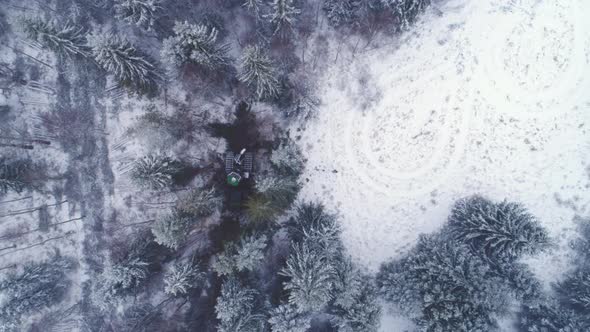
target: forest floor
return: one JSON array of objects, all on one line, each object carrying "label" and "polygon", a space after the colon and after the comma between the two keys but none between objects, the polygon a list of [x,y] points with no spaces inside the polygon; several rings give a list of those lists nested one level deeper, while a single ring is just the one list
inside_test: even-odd
[{"label": "forest floor", "polygon": [[496,200],[507,199],[523,203],[549,231],[556,245],[553,251],[530,260],[531,267],[547,285],[568,269],[569,242],[575,234],[575,218],[590,214],[590,138],[588,134],[590,101],[590,22],[584,18],[590,15],[590,3],[582,0],[545,1],[528,0],[498,1],[453,0],[429,11],[414,28],[404,34],[398,42],[382,41],[380,47],[361,49],[353,39],[348,46],[330,45],[334,60],[324,74],[318,95],[323,98],[318,114],[303,132],[301,144],[308,160],[302,199],[319,200],[342,216],[343,240],[352,256],[374,272],[384,260],[397,257],[412,247],[420,234],[433,232],[444,223],[453,202],[458,198],[478,193]]}]

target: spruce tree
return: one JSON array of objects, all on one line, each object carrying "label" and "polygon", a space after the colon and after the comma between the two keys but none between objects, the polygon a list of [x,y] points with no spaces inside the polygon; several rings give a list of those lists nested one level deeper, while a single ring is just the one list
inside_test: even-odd
[{"label": "spruce tree", "polygon": [[283,210],[289,207],[294,201],[299,190],[299,186],[294,177],[280,177],[271,175],[261,179],[256,182],[256,190],[269,201],[278,210]]},{"label": "spruce tree", "polygon": [[569,310],[545,304],[535,306],[523,305],[519,314],[518,323],[519,331],[526,332],[582,332],[587,331],[590,326],[589,324],[584,322],[577,316],[573,312]]},{"label": "spruce tree", "polygon": [[302,313],[298,312],[295,306],[287,304],[283,304],[271,311],[269,321],[272,332],[307,332],[311,327],[311,316],[307,313]]},{"label": "spruce tree", "polygon": [[180,198],[176,206],[177,210],[185,214],[197,217],[207,217],[214,213],[221,205],[221,198],[214,188],[204,189],[197,188],[191,190],[184,196]]},{"label": "spruce tree", "polygon": [[108,73],[112,75],[119,81],[121,85],[141,93],[153,93],[157,88],[157,80],[158,78],[156,66],[146,56],[142,54],[128,41],[112,34],[104,34],[102,35],[96,35],[91,39],[93,55],[98,64]]},{"label": "spruce tree", "polygon": [[136,161],[133,166],[131,173],[131,176],[134,181],[140,185],[150,189],[156,190],[165,188],[171,186],[173,183],[174,177],[182,168],[180,162],[169,157],[160,155],[148,155]]},{"label": "spruce tree", "polygon": [[328,264],[327,258],[315,251],[310,249],[306,244],[295,244],[293,248],[292,252],[287,260],[286,265],[279,274],[288,278],[284,285],[284,289],[289,292],[289,303],[296,306],[298,312],[302,313],[307,312],[316,312],[324,308],[327,303],[332,299],[331,291],[335,281],[335,271],[331,264]]},{"label": "spruce tree", "polygon": [[298,177],[303,171],[305,163],[301,152],[294,141],[288,139],[283,139],[283,141],[277,148],[272,151],[270,160],[272,165],[281,175],[292,176]]},{"label": "spruce tree", "polygon": [[140,286],[145,281],[148,276],[148,271],[149,263],[145,260],[139,257],[130,257],[119,262],[112,264],[101,273],[93,285],[92,298],[93,303],[103,311],[111,311],[113,306],[120,297],[130,294]]},{"label": "spruce tree", "polygon": [[418,326],[425,331],[490,331],[498,329],[494,316],[507,304],[507,291],[500,280],[492,274],[488,265],[461,243],[432,236],[422,236],[414,250],[407,256],[400,260],[383,265],[377,277],[379,291],[386,300],[396,304],[398,308],[413,316]]},{"label": "spruce tree", "polygon": [[264,3],[262,0],[243,0],[243,5],[248,11],[252,12],[257,19],[260,17],[261,8],[263,7]]},{"label": "spruce tree", "polygon": [[474,196],[458,201],[453,208],[449,220],[449,230],[457,239],[471,246],[476,250],[492,260],[501,261],[513,261],[525,254],[534,254],[546,247],[549,243],[549,238],[545,229],[540,226],[538,221],[519,204],[507,202],[494,203],[480,196]]},{"label": "spruce tree", "polygon": [[257,299],[258,293],[254,290],[240,284],[236,279],[229,278],[222,286],[220,295],[217,300],[215,310],[217,318],[220,322],[217,329],[221,332],[258,332],[264,330],[265,322],[265,316],[259,312],[259,304]]},{"label": "spruce tree", "polygon": [[221,43],[218,37],[218,29],[204,25],[195,25],[184,22],[176,22],[174,28],[174,35],[164,40],[161,54],[163,59],[173,68],[178,68],[186,64],[191,63],[198,65],[211,70],[217,70],[230,64],[230,60],[227,55],[228,51],[228,46]]},{"label": "spruce tree", "polygon": [[273,203],[269,198],[264,196],[265,195],[257,194],[252,196],[247,200],[245,204],[246,210],[246,215],[249,221],[255,223],[259,223],[271,221],[275,217],[277,216],[281,209]]},{"label": "spruce tree", "polygon": [[29,168],[29,164],[27,162],[22,160],[10,161],[6,158],[0,158],[0,195],[6,194],[10,191],[15,191],[13,192],[19,193],[29,186],[29,183],[26,179],[27,173]]},{"label": "spruce tree", "polygon": [[219,275],[231,275],[236,272],[253,271],[264,258],[264,254],[267,244],[267,237],[264,235],[244,235],[237,244],[231,242],[226,244],[224,250],[221,254],[216,255],[212,267]]},{"label": "spruce tree", "polygon": [[39,43],[44,47],[53,51],[59,56],[64,57],[84,57],[88,56],[88,50],[86,46],[86,34],[83,29],[75,26],[71,23],[67,23],[63,25],[59,25],[54,21],[46,21],[40,18],[21,18],[21,24],[27,37]]},{"label": "spruce tree", "polygon": [[555,287],[559,295],[560,301],[566,306],[571,308],[577,312],[582,313],[590,321],[590,271],[578,269],[561,282],[557,283],[556,287]]},{"label": "spruce tree", "polygon": [[326,212],[322,204],[310,202],[305,204],[305,202],[297,206],[296,215],[289,223],[289,233],[294,242],[304,243],[314,250],[320,253],[327,259],[331,261],[342,251],[342,247],[339,236],[340,234],[340,227],[335,216]]},{"label": "spruce tree", "polygon": [[55,304],[61,300],[67,292],[70,284],[67,274],[75,267],[74,262],[69,258],[55,256],[49,260],[39,263],[32,263],[25,265],[21,273],[9,273],[4,280],[0,282],[0,319],[0,323],[7,324],[3,327],[19,327],[23,315],[31,315]]},{"label": "spruce tree", "polygon": [[295,22],[296,18],[301,12],[298,8],[295,7],[293,0],[273,0],[270,4],[271,12],[266,17],[273,26],[274,30],[273,34],[285,37],[293,31],[293,26]]},{"label": "spruce tree", "polygon": [[171,249],[176,250],[186,239],[194,222],[193,218],[175,211],[173,213],[163,218],[156,221],[152,226],[151,231],[154,236],[154,241],[161,245],[165,246]]},{"label": "spruce tree", "polygon": [[116,17],[132,24],[136,25],[149,31],[152,29],[157,18],[157,12],[163,8],[161,6],[162,0],[115,0]]},{"label": "spruce tree", "polygon": [[357,269],[349,258],[342,258],[336,266],[336,274],[334,292],[334,301],[332,305],[331,313],[337,317],[333,320],[339,331],[354,332],[378,332],[380,321],[380,306],[378,302],[376,285],[373,278],[363,273]]},{"label": "spruce tree", "polygon": [[259,99],[263,99],[276,97],[280,91],[280,83],[277,76],[278,76],[277,71],[271,59],[262,49],[262,48],[256,45],[257,46],[249,46],[244,49],[240,65],[240,71],[238,75],[238,79],[253,89],[255,96]]},{"label": "spruce tree", "polygon": [[359,18],[359,13],[362,2],[361,0],[326,0],[322,7],[327,17],[330,24],[337,27],[342,25],[349,24],[356,22]]},{"label": "spruce tree", "polygon": [[170,270],[165,274],[164,279],[165,288],[164,289],[165,293],[172,296],[186,295],[191,288],[197,288],[199,284],[205,281],[206,277],[206,273],[199,268],[199,265],[192,262],[174,264]]},{"label": "spruce tree", "polygon": [[424,11],[430,4],[432,0],[380,0],[386,8],[388,8],[396,19],[398,26],[398,30],[405,30],[409,28],[416,20],[418,15]]}]

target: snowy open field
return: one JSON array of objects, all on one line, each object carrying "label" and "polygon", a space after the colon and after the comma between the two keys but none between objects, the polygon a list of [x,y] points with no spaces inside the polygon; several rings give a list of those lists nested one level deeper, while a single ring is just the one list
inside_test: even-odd
[{"label": "snowy open field", "polygon": [[322,103],[318,115],[304,131],[301,144],[308,160],[305,186],[301,195],[305,199],[319,199],[342,216],[344,242],[353,257],[374,271],[387,259],[398,256],[412,247],[420,233],[432,232],[444,223],[453,201],[464,196],[479,193],[496,200],[508,199],[524,203],[549,231],[557,246],[552,252],[536,259],[531,266],[545,282],[554,281],[568,266],[568,242],[574,234],[574,216],[590,213],[589,169],[590,127],[590,20],[590,2],[581,0],[539,1],[454,0],[430,10],[412,30],[404,34],[400,43],[382,41],[383,46],[370,50],[331,44],[333,61],[323,77],[320,92]]}]

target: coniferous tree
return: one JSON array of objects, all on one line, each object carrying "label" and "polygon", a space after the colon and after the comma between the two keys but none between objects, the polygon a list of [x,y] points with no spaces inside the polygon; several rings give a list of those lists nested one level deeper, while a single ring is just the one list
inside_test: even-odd
[{"label": "coniferous tree", "polygon": [[292,0],[272,0],[271,4],[270,2],[271,13],[266,16],[274,28],[274,34],[279,36],[285,37],[293,31],[293,26],[295,22],[296,18],[301,12],[298,8],[296,8]]},{"label": "coniferous tree", "polygon": [[8,274],[6,278],[0,282],[0,324],[0,330],[5,327],[7,331],[17,331],[21,321],[22,316],[38,312],[44,308],[50,307],[60,301],[66,293],[70,284],[67,274],[74,268],[74,263],[70,258],[56,256],[46,262],[26,264],[21,273],[14,273]]},{"label": "coniferous tree", "polygon": [[373,279],[369,276],[362,273],[355,267],[349,258],[342,258],[336,268],[336,275],[334,291],[334,301],[331,312],[337,317],[334,322],[341,332],[375,332],[379,330],[380,308],[378,303],[376,286]]},{"label": "coniferous tree", "polygon": [[94,304],[103,311],[108,311],[112,310],[113,306],[117,299],[131,292],[142,284],[148,276],[148,269],[149,263],[138,257],[130,257],[122,261],[113,264],[104,271],[103,271],[95,282],[92,297]]},{"label": "coniferous tree", "polygon": [[46,21],[39,18],[23,18],[21,21],[24,31],[29,38],[39,43],[44,47],[54,51],[58,56],[67,57],[84,57],[88,56],[88,50],[86,46],[86,34],[82,28],[77,27],[70,23],[60,26],[55,21]]},{"label": "coniferous tree", "polygon": [[181,170],[181,166],[180,162],[169,157],[158,155],[148,155],[136,161],[132,168],[131,175],[133,180],[140,185],[155,190],[171,186],[173,183],[173,177]]},{"label": "coniferous tree", "polygon": [[129,23],[136,25],[149,31],[153,28],[157,16],[157,12],[161,10],[161,0],[115,0],[115,7],[117,18],[124,20]]},{"label": "coniferous tree", "polygon": [[236,280],[232,278],[226,281],[222,286],[220,295],[217,300],[215,308],[216,314],[220,322],[217,329],[221,332],[258,332],[264,330],[265,322],[265,316],[258,311],[258,303],[257,299],[258,293],[254,290],[243,286]]},{"label": "coniferous tree", "polygon": [[277,96],[280,91],[280,83],[277,77],[278,76],[277,71],[271,59],[258,45],[254,46],[249,46],[244,49],[241,59],[240,70],[238,77],[239,80],[254,89],[255,96],[259,99],[272,98]]},{"label": "coniferous tree", "polygon": [[292,238],[295,242],[304,243],[314,250],[322,254],[327,259],[331,261],[340,253],[342,249],[339,237],[340,233],[340,227],[335,216],[327,213],[323,205],[316,203],[301,203],[297,208],[296,216],[291,221],[289,227],[289,232]]},{"label": "coniferous tree", "polygon": [[170,270],[165,274],[164,278],[165,288],[164,290],[166,294],[174,296],[185,295],[192,288],[198,287],[206,278],[206,273],[199,268],[199,265],[190,262],[184,264],[178,263],[174,264]]},{"label": "coniferous tree", "polygon": [[221,205],[221,198],[214,188],[208,189],[191,189],[186,196],[181,197],[177,204],[177,210],[185,214],[197,217],[207,217],[214,213]]},{"label": "coniferous tree", "polygon": [[279,177],[270,175],[261,179],[256,182],[256,190],[272,204],[278,210],[283,210],[289,207],[295,199],[300,187],[297,183],[295,178],[291,177]]},{"label": "coniferous tree", "polygon": [[560,302],[576,311],[585,315],[590,323],[590,271],[578,269],[564,280],[556,285],[556,289],[559,295]]},{"label": "coniferous tree", "polygon": [[305,163],[301,152],[295,143],[290,139],[285,139],[277,148],[272,151],[270,160],[272,165],[280,174],[290,176],[299,176],[303,171]]},{"label": "coniferous tree", "polygon": [[176,211],[171,214],[155,222],[152,226],[151,231],[154,236],[154,241],[159,244],[175,250],[186,240],[190,231],[191,227],[194,222],[193,218]]},{"label": "coniferous tree", "polygon": [[248,218],[251,222],[258,223],[271,221],[280,211],[280,208],[274,204],[269,198],[259,194],[251,196],[245,203],[246,210],[246,214]]},{"label": "coniferous tree", "polygon": [[267,237],[264,235],[252,235],[250,236],[243,236],[238,243],[230,243],[226,244],[223,252],[215,257],[212,267],[219,275],[230,275],[236,272],[251,271],[255,269],[264,257],[264,251],[267,245]]},{"label": "coniferous tree", "polygon": [[424,11],[430,4],[432,0],[381,0],[384,6],[389,9],[397,21],[399,31],[400,30],[405,30],[409,28],[411,24],[415,22],[418,15]]},{"label": "coniferous tree", "polygon": [[459,240],[468,244],[492,260],[503,261],[513,261],[523,254],[534,254],[546,247],[550,243],[546,230],[539,225],[538,221],[519,204],[507,202],[494,203],[480,196],[474,196],[458,201],[453,208],[449,220],[449,230]]},{"label": "coniferous tree", "polygon": [[335,26],[339,26],[356,22],[359,18],[359,13],[362,1],[360,0],[326,0],[323,5],[323,9],[331,25]]},{"label": "coniferous tree", "polygon": [[386,264],[382,266],[377,278],[380,293],[386,300],[396,304],[400,309],[413,316],[419,327],[425,331],[490,331],[498,329],[494,317],[505,305],[507,292],[499,279],[492,274],[489,267],[463,244],[454,241],[432,237],[421,237],[416,248],[402,260]]},{"label": "coniferous tree", "polygon": [[175,35],[164,40],[161,54],[163,59],[173,68],[178,68],[188,63],[192,63],[211,70],[216,70],[228,65],[231,62],[227,55],[228,51],[228,46],[219,42],[218,31],[215,27],[209,27],[205,25],[195,25],[184,22],[176,22],[174,28]]},{"label": "coniferous tree", "polygon": [[27,179],[26,181],[27,170],[29,166],[27,162],[20,160],[14,161],[10,161],[5,158],[0,158],[0,195],[8,193],[9,191],[13,191],[19,193],[29,186]]},{"label": "coniferous tree", "polygon": [[243,5],[248,11],[252,12],[257,19],[261,16],[260,15],[261,9],[264,4],[265,3],[261,0],[244,0]]},{"label": "coniferous tree", "polygon": [[146,56],[142,54],[128,41],[112,34],[104,34],[102,35],[96,35],[91,38],[92,47],[92,51],[96,61],[104,70],[111,74],[124,86],[141,93],[153,93],[157,88],[157,84],[158,76],[156,67]]},{"label": "coniferous tree", "polygon": [[272,332],[307,332],[311,326],[311,316],[307,313],[302,313],[298,312],[295,306],[288,304],[283,304],[274,309],[270,314],[269,323],[270,323]]},{"label": "coniferous tree", "polygon": [[523,305],[519,314],[518,325],[519,331],[526,332],[582,332],[587,331],[590,326],[584,322],[571,311],[564,309],[543,304],[536,306]]},{"label": "coniferous tree", "polygon": [[287,260],[286,266],[278,273],[290,279],[284,283],[284,287],[289,293],[289,303],[296,306],[298,312],[302,313],[307,312],[315,312],[320,310],[333,298],[331,293],[335,280],[335,272],[333,266],[327,263],[327,258],[316,251],[310,249],[306,244],[293,246],[293,251]]}]

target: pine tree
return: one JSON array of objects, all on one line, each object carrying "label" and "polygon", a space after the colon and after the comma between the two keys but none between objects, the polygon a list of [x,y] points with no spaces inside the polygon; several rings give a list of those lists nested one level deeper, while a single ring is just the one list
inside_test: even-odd
[{"label": "pine tree", "polygon": [[274,33],[272,34],[279,35],[285,37],[293,31],[293,26],[295,22],[296,18],[301,12],[300,10],[296,8],[292,0],[273,0],[270,4],[271,9],[271,13],[265,16],[274,27]]},{"label": "pine tree", "polygon": [[179,263],[174,264],[170,270],[165,274],[164,278],[165,288],[164,290],[166,294],[173,296],[186,295],[189,289],[198,287],[199,284],[205,281],[206,277],[206,273],[200,269],[198,264],[194,264],[193,262],[183,264]]},{"label": "pine tree", "polygon": [[297,206],[296,215],[290,222],[289,232],[294,242],[304,243],[314,250],[320,253],[326,258],[331,261],[335,257],[341,252],[342,248],[339,236],[340,234],[340,227],[335,216],[327,213],[323,205],[318,203],[303,203]]},{"label": "pine tree", "polygon": [[174,176],[182,169],[180,162],[169,157],[158,155],[148,155],[136,161],[133,167],[131,175],[133,180],[140,185],[155,190],[162,189],[170,186],[173,184]]},{"label": "pine tree", "polygon": [[355,267],[349,258],[343,258],[336,267],[336,274],[334,294],[335,294],[331,312],[336,316],[335,323],[339,331],[346,332],[377,332],[379,328],[380,312],[380,308],[377,297],[377,290],[373,279],[369,276],[362,273]]},{"label": "pine tree", "polygon": [[251,196],[245,203],[247,219],[254,223],[258,223],[271,221],[280,211],[279,207],[278,207],[268,198],[260,194]]},{"label": "pine tree", "polygon": [[580,270],[579,269],[555,286],[561,302],[575,311],[584,314],[590,323],[590,271]]},{"label": "pine tree", "polygon": [[15,191],[13,192],[20,193],[30,185],[26,179],[27,171],[29,168],[29,164],[25,161],[21,160],[11,161],[5,158],[0,158],[0,195],[6,194],[10,191]]},{"label": "pine tree", "polygon": [[581,320],[573,312],[563,309],[550,306],[546,304],[542,304],[537,306],[531,306],[523,305],[518,320],[518,327],[520,331],[525,332],[581,332],[588,331],[589,325]]},{"label": "pine tree", "polygon": [[520,205],[515,203],[503,202],[497,204],[479,196],[475,196],[457,201],[449,218],[449,230],[459,240],[468,244],[492,260],[500,260],[513,261],[524,254],[534,254],[546,247],[549,243],[549,238],[545,229],[540,226],[537,220]]},{"label": "pine tree", "polygon": [[184,22],[176,22],[174,28],[175,35],[164,40],[161,54],[163,59],[173,68],[178,68],[188,63],[199,65],[207,69],[214,70],[219,69],[230,64],[230,60],[227,56],[228,50],[228,46],[220,43],[217,29],[203,25],[195,25]]},{"label": "pine tree", "polygon": [[112,34],[105,34],[101,35],[96,35],[91,38],[92,48],[93,54],[98,64],[108,73],[114,75],[117,80],[124,86],[141,93],[153,93],[157,88],[157,82],[158,78],[156,66],[146,56],[142,54],[128,41]]},{"label": "pine tree", "polygon": [[132,24],[136,25],[149,31],[153,28],[154,23],[157,18],[157,12],[163,8],[159,5],[163,2],[160,0],[115,0],[116,17]]},{"label": "pine tree", "polygon": [[359,18],[359,13],[362,1],[360,0],[326,0],[322,7],[327,17],[330,24],[337,27],[342,25],[349,24],[356,22]]},{"label": "pine tree", "polygon": [[297,307],[298,312],[315,312],[321,310],[332,298],[331,290],[334,284],[335,271],[331,264],[327,264],[327,258],[310,249],[306,244],[301,245],[294,245],[292,253],[287,260],[286,265],[279,274],[289,278],[289,280],[285,282],[284,287],[289,293],[289,303]]},{"label": "pine tree", "polygon": [[113,304],[121,297],[132,292],[140,286],[146,279],[148,275],[148,271],[149,263],[138,257],[129,257],[129,258],[111,265],[104,271],[99,276],[93,285],[92,300],[97,307],[104,311],[109,311],[113,309]]},{"label": "pine tree", "polygon": [[261,0],[244,0],[243,2],[243,6],[249,11],[253,13],[257,20],[260,16],[261,9],[264,4],[265,3]]},{"label": "pine tree", "polygon": [[292,177],[279,177],[271,175],[260,179],[256,183],[256,190],[276,207],[277,210],[283,210],[289,207],[293,203],[299,190],[299,186],[296,181],[296,178]]},{"label": "pine tree", "polygon": [[70,284],[67,274],[75,267],[74,262],[69,258],[55,256],[47,261],[39,263],[33,263],[25,265],[21,273],[9,273],[6,278],[0,282],[0,296],[3,300],[0,303],[0,323],[4,324],[7,331],[14,327],[18,327],[22,316],[39,312],[44,308],[52,306],[61,300],[67,292]]},{"label": "pine tree", "polygon": [[422,236],[414,250],[407,256],[400,260],[383,265],[377,277],[379,291],[386,300],[395,303],[397,307],[410,315],[419,314],[414,319],[423,331],[490,331],[498,329],[494,316],[506,305],[508,291],[499,279],[491,273],[488,265],[463,244],[434,236],[427,237]]},{"label": "pine tree", "polygon": [[243,286],[236,280],[232,278],[228,280],[222,285],[221,294],[217,300],[215,308],[217,318],[221,321],[217,328],[221,332],[258,332],[264,330],[265,320],[265,316],[258,311],[258,306],[257,299],[258,293],[254,290]]},{"label": "pine tree", "polygon": [[207,217],[214,213],[221,205],[221,198],[214,188],[208,189],[193,189],[189,191],[189,193],[180,199],[177,204],[177,209],[184,214],[186,214],[197,217]]},{"label": "pine tree", "polygon": [[303,171],[305,163],[301,152],[297,146],[296,143],[289,139],[284,139],[282,143],[274,150],[272,152],[270,160],[272,165],[279,173],[279,174],[291,176],[299,176]]},{"label": "pine tree", "polygon": [[238,75],[238,79],[250,87],[254,89],[255,96],[259,99],[263,99],[276,97],[280,91],[280,83],[277,77],[278,76],[277,71],[271,59],[258,45],[254,46],[249,46],[244,49],[243,54],[241,58],[240,71]]},{"label": "pine tree", "polygon": [[270,323],[272,332],[307,332],[311,327],[311,316],[306,313],[299,313],[293,305],[283,304],[274,309],[270,314],[269,323]]},{"label": "pine tree", "polygon": [[519,263],[499,264],[492,262],[488,262],[494,275],[501,279],[505,285],[509,286],[515,298],[526,303],[532,303],[538,300],[542,295],[542,286],[533,273],[526,264]]},{"label": "pine tree", "polygon": [[155,222],[150,230],[154,236],[154,240],[159,244],[175,250],[185,241],[190,231],[191,227],[194,222],[193,218],[175,211],[171,214]]},{"label": "pine tree", "polygon": [[39,43],[44,47],[54,51],[58,56],[67,57],[84,57],[88,56],[88,50],[86,46],[86,35],[83,29],[77,27],[70,23],[60,26],[55,21],[45,21],[40,18],[21,18],[21,24],[27,37]]},{"label": "pine tree", "polygon": [[415,22],[418,15],[426,9],[430,4],[432,0],[381,0],[385,7],[389,9],[396,19],[399,25],[398,30],[405,30],[409,28],[411,24]]},{"label": "pine tree", "polygon": [[255,269],[264,257],[264,252],[267,245],[267,237],[264,235],[244,235],[237,244],[231,242],[226,244],[224,250],[221,254],[216,255],[212,267],[219,275],[231,275],[236,272],[251,271]]}]

